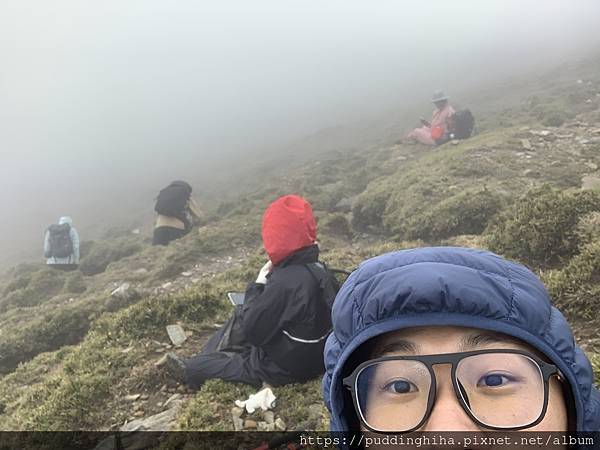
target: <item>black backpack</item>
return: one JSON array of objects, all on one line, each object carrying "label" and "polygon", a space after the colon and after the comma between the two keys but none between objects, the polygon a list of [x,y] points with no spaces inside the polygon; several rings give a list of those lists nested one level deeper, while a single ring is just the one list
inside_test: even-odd
[{"label": "black backpack", "polygon": [[185,221],[185,215],[192,190],[191,186],[187,183],[183,181],[175,181],[165,188],[161,190],[156,200],[155,211],[159,214],[166,216],[178,218]]},{"label": "black backpack", "polygon": [[345,271],[336,269],[330,269],[327,265],[322,262],[317,262],[315,263],[306,264],[307,268],[318,282],[322,293],[322,298],[329,309],[331,310],[333,303],[341,285],[334,273],[342,273],[348,275],[349,273]]},{"label": "black backpack", "polygon": [[474,129],[475,122],[474,117],[469,109],[464,109],[456,112],[451,116],[451,120],[450,133],[453,134],[455,139],[465,139],[469,138],[472,134]]},{"label": "black backpack", "polygon": [[71,256],[73,253],[73,243],[71,239],[70,232],[71,228],[69,224],[65,223],[66,224],[53,224],[48,229],[48,250],[45,254],[46,258],[54,257],[57,258],[65,258]]}]

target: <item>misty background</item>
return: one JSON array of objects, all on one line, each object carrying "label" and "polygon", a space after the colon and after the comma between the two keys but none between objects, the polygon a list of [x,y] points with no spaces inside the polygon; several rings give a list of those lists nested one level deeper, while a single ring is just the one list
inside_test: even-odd
[{"label": "misty background", "polygon": [[325,128],[366,121],[404,105],[427,104],[433,90],[441,88],[451,95],[537,69],[573,60],[600,49],[600,2],[594,0],[566,1],[437,1],[417,2],[382,0],[289,1],[285,0],[220,1],[112,0],[85,3],[78,0],[1,0],[0,5],[0,198],[2,209],[0,224],[0,265],[13,265],[25,258],[40,258],[44,229],[62,215],[71,215],[83,239],[91,239],[112,225],[152,221],[153,199],[160,188],[177,177],[191,181],[198,198],[247,162],[257,164],[274,154],[295,148],[291,143]]}]

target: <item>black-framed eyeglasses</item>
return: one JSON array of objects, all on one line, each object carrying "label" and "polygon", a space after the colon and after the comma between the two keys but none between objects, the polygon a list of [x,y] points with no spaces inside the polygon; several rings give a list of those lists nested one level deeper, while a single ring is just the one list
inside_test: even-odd
[{"label": "black-framed eyeglasses", "polygon": [[548,404],[550,376],[562,377],[557,367],[528,352],[514,349],[486,350],[419,356],[388,356],[365,361],[354,370],[351,375],[343,379],[343,384],[351,391],[355,408],[363,424],[371,431],[389,433],[405,433],[417,430],[428,420],[435,402],[437,384],[433,365],[451,364],[451,379],[457,399],[468,416],[481,427],[494,430],[519,430],[535,426],[544,418]]}]

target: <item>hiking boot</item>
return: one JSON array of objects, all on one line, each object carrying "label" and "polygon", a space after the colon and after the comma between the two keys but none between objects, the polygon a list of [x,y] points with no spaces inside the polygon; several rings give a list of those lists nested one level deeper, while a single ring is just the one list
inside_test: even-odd
[{"label": "hiking boot", "polygon": [[185,361],[174,353],[168,353],[166,360],[166,370],[170,377],[176,381],[181,384],[187,384],[186,368]]}]

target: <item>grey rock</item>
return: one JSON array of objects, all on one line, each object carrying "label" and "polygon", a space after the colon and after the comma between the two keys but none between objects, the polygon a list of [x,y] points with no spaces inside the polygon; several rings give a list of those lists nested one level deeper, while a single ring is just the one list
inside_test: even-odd
[{"label": "grey rock", "polygon": [[234,407],[232,407],[231,410],[232,417],[236,417],[240,418],[242,415],[244,411],[245,410],[236,406]]},{"label": "grey rock", "polygon": [[178,324],[167,325],[166,329],[169,337],[174,346],[179,346],[187,340],[187,336],[185,332],[182,327]]},{"label": "grey rock", "polygon": [[355,196],[351,198],[344,198],[339,201],[334,207],[336,211],[345,212],[350,212],[352,209],[355,200]]},{"label": "grey rock", "polygon": [[265,411],[263,415],[265,422],[269,424],[274,424],[275,419],[274,412],[272,411]]},{"label": "grey rock", "polygon": [[182,395],[178,393],[175,393],[165,402],[163,406],[166,407],[170,404],[174,402],[179,401],[182,397]]},{"label": "grey rock", "polygon": [[123,283],[117,288],[112,291],[110,295],[113,297],[121,298],[125,299],[129,298],[131,294],[130,294],[129,290],[130,288],[130,284],[128,283]]},{"label": "grey rock", "polygon": [[286,424],[281,418],[277,418],[275,421],[274,426],[275,424],[275,429],[279,431],[285,431],[286,429]]},{"label": "grey rock", "polygon": [[[169,431],[173,426],[178,413],[181,407],[181,402],[176,402],[167,410],[155,415],[147,417],[144,419],[135,420],[121,427],[121,431],[140,431],[144,430],[161,431]],[[126,446],[125,446],[125,448],[131,448]]]},{"label": "grey rock", "polygon": [[244,428],[244,422],[241,418],[237,417],[233,417],[232,419],[233,419],[234,430],[237,431],[242,431]]},{"label": "grey rock", "polygon": [[256,429],[258,425],[256,421],[251,419],[246,419],[243,424],[243,428],[246,429]]},{"label": "grey rock", "polygon": [[559,139],[568,139],[574,137],[574,134],[572,133],[568,133],[570,134],[555,134],[555,136]]},{"label": "grey rock", "polygon": [[535,136],[537,136],[546,137],[551,135],[551,132],[548,130],[531,130],[530,133],[531,134]]}]

